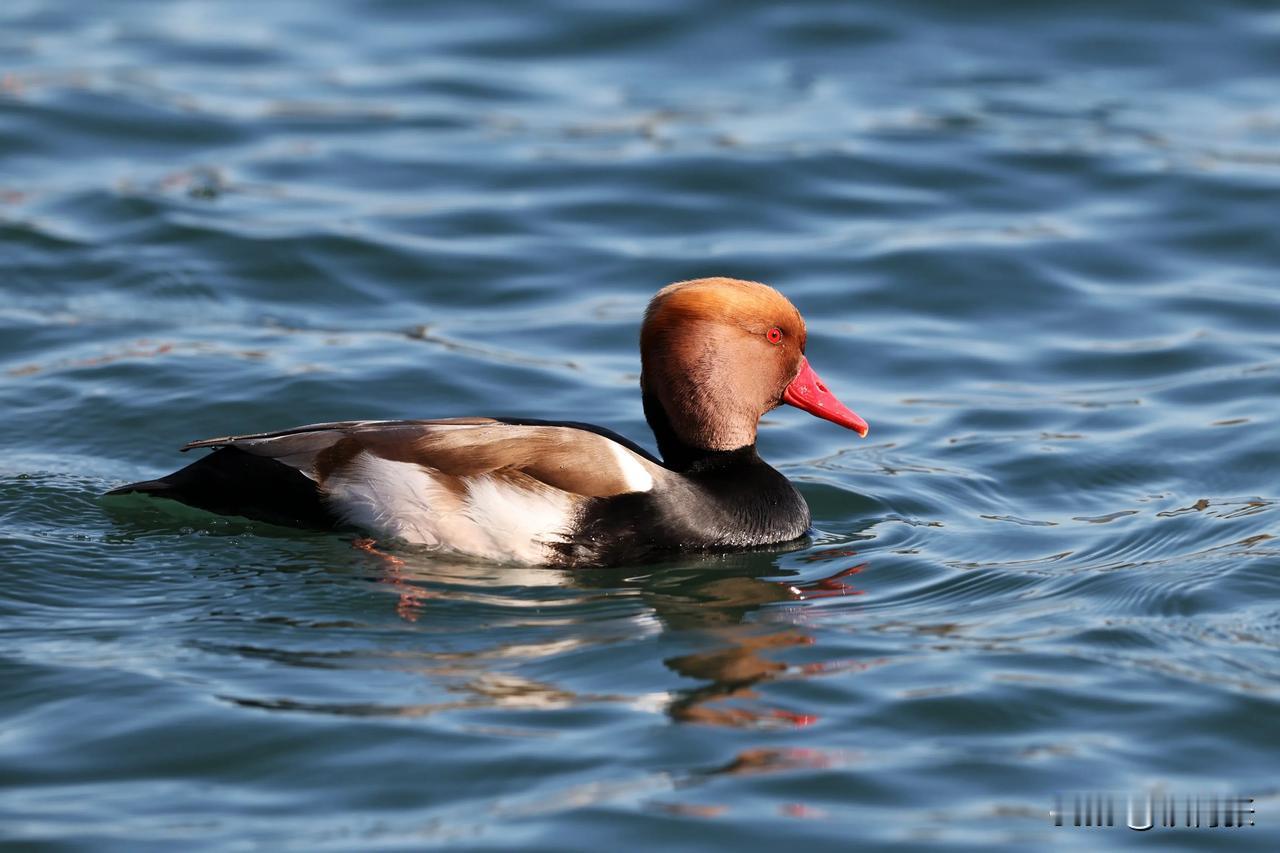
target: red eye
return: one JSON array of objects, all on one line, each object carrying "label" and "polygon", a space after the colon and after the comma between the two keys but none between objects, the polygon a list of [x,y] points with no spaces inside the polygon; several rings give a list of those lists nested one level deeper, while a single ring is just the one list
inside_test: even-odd
[{"label": "red eye", "polygon": [[773,344],[779,344],[783,337],[782,331],[778,327],[773,327],[765,334],[769,342]]}]

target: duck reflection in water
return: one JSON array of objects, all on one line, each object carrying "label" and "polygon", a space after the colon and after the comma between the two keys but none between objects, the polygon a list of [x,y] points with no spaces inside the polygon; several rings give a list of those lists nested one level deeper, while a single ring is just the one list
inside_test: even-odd
[{"label": "duck reflection in water", "polygon": [[[875,665],[849,661],[824,661],[792,666],[776,658],[787,649],[813,645],[815,639],[796,625],[803,622],[804,612],[786,612],[785,604],[864,594],[852,581],[868,568],[847,548],[815,549],[788,561],[799,566],[823,564],[835,570],[814,576],[811,570],[779,569],[777,552],[704,556],[676,565],[574,571],[539,567],[518,569],[457,561],[443,561],[433,555],[401,551],[391,555],[364,539],[353,543],[378,563],[377,579],[396,591],[395,613],[406,622],[430,624],[432,600],[491,602],[512,586],[553,592],[541,605],[563,610],[566,592],[593,601],[602,592],[643,602],[642,612],[631,616],[628,621],[660,625],[662,633],[680,635],[710,648],[664,659],[663,664],[677,675],[703,683],[696,687],[665,692],[661,707],[676,722],[738,727],[787,727],[811,725],[818,717],[798,709],[762,708],[757,687],[776,679],[801,678]],[[559,697],[556,704],[573,704],[573,692],[544,683],[542,692]],[[534,683],[518,677],[524,698],[538,691]],[[538,600],[503,598],[524,608],[537,608]],[[763,608],[780,608],[767,619],[749,618]],[[626,697],[577,697],[582,702],[608,698],[626,701]]]}]

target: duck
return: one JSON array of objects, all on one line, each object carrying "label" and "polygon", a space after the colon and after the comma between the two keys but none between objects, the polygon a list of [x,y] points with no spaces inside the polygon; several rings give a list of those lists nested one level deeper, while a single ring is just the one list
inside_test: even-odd
[{"label": "duck", "polygon": [[785,403],[866,437],[869,425],[834,396],[806,359],[807,327],[798,309],[776,289],[758,282],[716,276],[666,285],[650,300],[639,332],[643,413],[656,441],[658,456],[611,430],[582,422],[490,417],[317,423],[279,431],[209,438],[190,442],[180,449],[213,451],[168,476],[120,486],[107,495],[139,494],[176,501],[210,512],[305,528],[360,531],[387,540],[500,563],[573,567],[608,566],[665,558],[684,552],[732,551],[777,546],[804,538],[811,528],[810,508],[793,483],[759,457],[756,445],[761,416]]}]

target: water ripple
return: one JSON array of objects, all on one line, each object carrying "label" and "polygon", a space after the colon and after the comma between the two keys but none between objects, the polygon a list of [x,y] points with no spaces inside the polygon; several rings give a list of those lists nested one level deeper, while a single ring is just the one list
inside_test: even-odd
[{"label": "water ripple", "polygon": [[[886,846],[1029,850],[1050,841],[1044,809],[1063,790],[1212,789],[1256,797],[1258,849],[1275,848],[1263,810],[1273,807],[1277,686],[1277,335],[1275,192],[1280,171],[1274,13],[1253,3],[838,4],[632,3],[527,7],[340,0],[319,13],[302,3],[83,4],[20,0],[0,8],[0,253],[6,272],[0,316],[0,665],[6,684],[0,766],[4,835],[18,845],[292,847],[607,845],[623,834],[649,846]],[[581,573],[488,565],[400,548],[398,564],[331,538],[139,500],[99,501],[110,485],[172,469],[190,438],[343,418],[501,414],[589,420],[649,443],[637,387],[636,322],[656,286],[711,273],[771,281],[793,297],[809,321],[808,358],[874,429],[865,443],[787,409],[762,422],[760,452],[796,482],[813,509],[814,537],[783,548]],[[1186,834],[1165,840],[1211,850],[1219,836]],[[1057,833],[1054,843],[1092,850],[1097,838]]]}]

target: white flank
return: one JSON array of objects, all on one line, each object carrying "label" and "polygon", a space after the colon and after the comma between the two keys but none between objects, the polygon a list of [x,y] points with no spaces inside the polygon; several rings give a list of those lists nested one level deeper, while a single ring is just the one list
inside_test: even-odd
[{"label": "white flank", "polygon": [[439,484],[431,470],[415,464],[390,461],[368,453],[361,453],[341,473],[330,477],[324,486],[332,505],[348,522],[386,537],[493,560],[531,564],[545,563],[554,555],[546,544],[555,542],[566,533],[574,508],[569,494],[550,488],[527,489],[489,475],[466,478],[467,492],[462,497]]},{"label": "white flank", "polygon": [[611,440],[606,439],[607,444],[611,451],[618,465],[629,492],[646,492],[652,489],[654,481],[652,476],[641,461],[631,451]]}]

